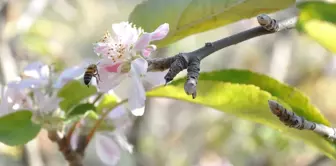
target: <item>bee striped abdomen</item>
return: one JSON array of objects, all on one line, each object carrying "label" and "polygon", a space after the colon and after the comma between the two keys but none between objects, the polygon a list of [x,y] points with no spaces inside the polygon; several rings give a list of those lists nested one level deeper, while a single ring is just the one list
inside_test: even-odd
[{"label": "bee striped abdomen", "polygon": [[85,85],[89,86],[90,81],[91,83],[92,77],[94,77],[97,71],[97,69],[95,65],[90,65],[87,69],[84,74],[84,79],[83,77]]},{"label": "bee striped abdomen", "polygon": [[93,74],[89,72],[85,72],[84,77],[84,82],[87,86],[89,84],[93,76]]}]

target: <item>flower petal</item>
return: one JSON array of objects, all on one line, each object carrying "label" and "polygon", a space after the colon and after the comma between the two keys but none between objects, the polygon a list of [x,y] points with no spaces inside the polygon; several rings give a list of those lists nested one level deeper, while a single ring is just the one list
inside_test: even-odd
[{"label": "flower petal", "polygon": [[24,89],[27,88],[41,88],[43,86],[48,84],[48,80],[46,79],[39,79],[27,78],[29,79],[24,79],[19,82],[18,84],[18,88]]},{"label": "flower petal", "polygon": [[0,108],[0,116],[3,116],[13,112],[15,111],[12,109],[13,105],[13,103],[9,103],[8,100],[8,95],[7,91],[8,87],[5,91],[4,88],[1,95]]},{"label": "flower petal", "polygon": [[34,91],[33,89],[34,94],[34,98],[35,102],[39,103],[43,103],[44,101],[44,97],[45,97],[41,91],[35,89]]},{"label": "flower petal", "polygon": [[154,45],[150,45],[148,46],[144,49],[142,51],[142,55],[146,57],[149,57],[151,53],[152,52],[156,50],[156,46]]},{"label": "flower petal", "polygon": [[47,65],[43,65],[45,66],[42,66],[39,72],[40,72],[41,79],[49,79],[50,75],[50,67]]},{"label": "flower petal", "polygon": [[138,58],[134,60],[131,63],[131,70],[134,70],[130,72],[131,75],[135,75],[134,74],[139,77],[140,76],[146,74],[148,68],[148,64],[147,60],[146,60],[142,58]]},{"label": "flower petal", "polygon": [[36,79],[40,78],[40,71],[39,73],[40,69],[45,65],[42,62],[38,61],[36,62],[34,62],[29,64],[24,68],[23,73],[24,76],[29,77],[36,78]]},{"label": "flower petal", "polygon": [[127,61],[121,60],[118,59],[118,60],[114,62],[111,59],[107,58],[102,58],[104,59],[100,59],[97,64],[98,66],[98,70],[100,73],[103,69],[104,70],[108,72],[112,72],[119,73],[121,72],[121,65],[125,62]]},{"label": "flower petal", "polygon": [[122,73],[111,73],[103,70],[99,72],[100,78],[101,80],[98,85],[99,91],[103,92],[107,92],[112,89],[119,85],[120,84],[122,80],[126,78],[126,74]]},{"label": "flower petal", "polygon": [[148,72],[144,78],[143,80],[149,84],[150,84],[150,88],[155,88],[153,87],[159,86],[165,84],[166,80],[164,78],[165,75],[167,74],[168,70],[160,72]]},{"label": "flower petal", "polygon": [[61,88],[68,82],[75,79],[85,73],[85,67],[83,66],[74,66],[76,67],[71,67],[66,69],[61,73],[56,82],[53,86],[55,87],[53,88]]},{"label": "flower petal", "polygon": [[97,42],[99,43],[94,43],[94,49],[93,47],[94,52],[98,55],[104,56],[108,56],[109,48],[109,47],[108,43],[107,43]]},{"label": "flower petal", "polygon": [[159,40],[160,40],[166,37],[169,31],[169,24],[167,23],[165,23],[161,25],[153,32],[151,34],[152,37],[151,38],[152,41]]},{"label": "flower petal", "polygon": [[112,23],[112,28],[114,33],[118,38],[119,42],[120,42],[123,44],[129,45],[128,46],[133,44],[137,41],[139,36],[142,31],[140,28],[135,28],[131,23],[127,22],[119,22],[121,23],[113,24]]},{"label": "flower petal", "polygon": [[143,115],[145,111],[145,107],[143,106],[144,107],[137,108],[133,108],[131,111],[134,116],[142,116]]},{"label": "flower petal", "polygon": [[39,107],[39,111],[46,113],[51,113],[57,109],[59,102],[63,99],[58,98],[57,93],[53,93],[52,96],[48,97],[50,96],[43,94],[40,90],[36,90],[35,88],[34,93],[34,97],[35,101]]},{"label": "flower petal", "polygon": [[151,40],[152,35],[148,33],[143,33],[145,34],[142,34],[135,44],[134,47],[134,49],[139,51],[146,48],[149,44]]},{"label": "flower petal", "polygon": [[146,74],[148,66],[148,64],[146,60],[142,58],[138,58],[138,59],[132,61],[131,65],[131,69],[129,73],[131,77],[131,87],[130,85],[129,90],[128,95],[129,93],[128,102],[129,108],[133,114],[133,115],[138,116],[139,116],[143,115],[144,111],[144,110],[139,111],[139,107],[140,108],[144,107],[146,98],[145,94],[145,90],[141,81],[141,75]]},{"label": "flower petal", "polygon": [[120,133],[116,131],[112,133],[109,133],[110,136],[113,136],[116,141],[121,148],[128,151],[130,153],[134,152],[133,151],[133,145],[132,145],[128,142],[126,136],[122,133]]},{"label": "flower petal", "polygon": [[115,63],[117,64],[107,65],[103,67],[105,71],[106,70],[108,72],[112,72],[119,73],[121,71],[121,67],[120,69],[122,63]]},{"label": "flower petal", "polygon": [[138,109],[144,107],[146,98],[145,94],[145,90],[143,86],[139,76],[135,74],[136,72],[134,68],[132,68],[131,71],[134,74],[131,74],[132,83],[129,89],[128,95],[129,93],[128,104],[129,108],[134,116],[142,116],[144,112],[144,110],[140,110]]},{"label": "flower petal", "polygon": [[124,106],[125,105],[120,104],[122,105],[120,105],[115,108],[108,114],[108,118],[115,119],[121,118],[122,117],[128,114],[126,114],[126,110]]},{"label": "flower petal", "polygon": [[18,85],[14,83],[10,83],[9,85],[8,83],[8,88],[7,88],[5,93],[4,96],[6,96],[7,101],[14,107],[15,105],[16,109],[23,108],[29,109],[33,109],[33,103],[32,101],[24,91],[23,89],[17,88]]},{"label": "flower petal", "polygon": [[96,151],[98,156],[103,163],[109,165],[116,165],[120,159],[121,154],[119,146],[116,144],[112,138],[106,135],[99,133],[97,133],[96,136]]},{"label": "flower petal", "polygon": [[113,126],[117,129],[114,130],[117,131],[121,133],[124,133],[127,128],[128,128],[132,125],[132,121],[131,120],[124,104],[122,104],[112,110],[108,115],[107,117],[107,121],[112,121]]}]

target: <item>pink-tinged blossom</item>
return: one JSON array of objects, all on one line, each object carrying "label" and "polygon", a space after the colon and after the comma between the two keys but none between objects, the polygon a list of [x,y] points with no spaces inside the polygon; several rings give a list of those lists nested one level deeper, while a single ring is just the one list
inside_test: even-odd
[{"label": "pink-tinged blossom", "polygon": [[145,96],[145,90],[142,84],[142,80],[152,73],[150,72],[147,73],[148,63],[144,58],[148,58],[152,52],[156,50],[156,46],[150,44],[151,41],[160,40],[167,36],[169,29],[169,24],[165,23],[161,25],[154,31],[150,33],[145,32],[141,29],[134,26],[130,23],[126,22],[120,22],[122,23],[112,25],[112,36],[110,33],[106,33],[103,39],[94,45],[94,52],[98,54],[101,58],[98,64],[98,70],[101,80],[98,85],[99,90],[103,92],[107,92],[112,89],[121,84],[127,77],[132,83],[128,89],[128,105],[133,114],[137,116],[143,115],[143,111],[135,111],[144,107],[146,97]]}]

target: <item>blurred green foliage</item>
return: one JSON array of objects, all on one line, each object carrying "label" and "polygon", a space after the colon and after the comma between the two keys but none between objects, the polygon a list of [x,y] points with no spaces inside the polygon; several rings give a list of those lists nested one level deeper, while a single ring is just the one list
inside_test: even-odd
[{"label": "blurred green foliage", "polygon": [[297,25],[298,30],[305,33],[313,39],[331,51],[336,53],[336,47],[335,43],[336,35],[336,3],[320,2],[304,2],[297,5],[300,11],[299,19]]},{"label": "blurred green foliage", "polygon": [[[147,32],[154,31],[157,27],[163,23],[169,23],[170,29],[168,36],[164,39],[156,42],[155,44],[161,47],[170,44],[188,36],[220,27],[246,18],[250,18],[262,13],[272,13],[286,8],[295,3],[295,0],[283,0],[279,1],[259,0],[206,0],[208,1],[200,0],[148,0],[136,6],[129,17],[129,21],[143,28]],[[152,14],[154,13],[161,13],[159,14]]]}]

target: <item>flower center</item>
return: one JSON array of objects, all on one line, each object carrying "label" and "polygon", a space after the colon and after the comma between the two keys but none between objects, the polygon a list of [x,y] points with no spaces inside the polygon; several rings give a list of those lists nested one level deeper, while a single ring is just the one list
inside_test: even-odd
[{"label": "flower center", "polygon": [[119,41],[119,43],[112,44],[111,48],[109,48],[108,57],[111,58],[114,63],[118,60],[123,59],[124,55],[126,54],[126,50],[127,46],[123,44],[122,45]]},{"label": "flower center", "polygon": [[121,73],[128,73],[131,68],[131,64],[128,62],[126,62],[122,64],[121,67]]}]

